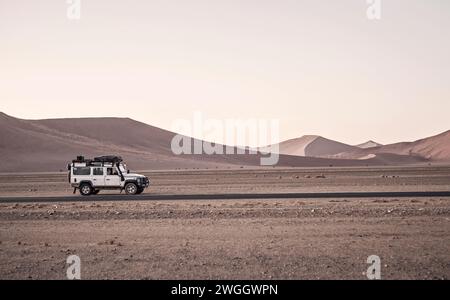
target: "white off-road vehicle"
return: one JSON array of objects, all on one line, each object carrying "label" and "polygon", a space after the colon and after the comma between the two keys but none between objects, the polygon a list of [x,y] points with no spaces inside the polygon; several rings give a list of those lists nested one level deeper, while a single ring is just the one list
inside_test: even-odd
[{"label": "white off-road vehicle", "polygon": [[74,190],[74,194],[78,188],[81,195],[86,196],[93,194],[97,194],[100,190],[114,190],[116,189],[121,191],[125,190],[126,194],[130,195],[141,194],[149,185],[149,180],[146,176],[138,174],[130,173],[125,164],[120,156],[106,156],[96,157],[93,159],[86,159],[82,156],[79,156],[68,165],[69,175],[69,181]]}]

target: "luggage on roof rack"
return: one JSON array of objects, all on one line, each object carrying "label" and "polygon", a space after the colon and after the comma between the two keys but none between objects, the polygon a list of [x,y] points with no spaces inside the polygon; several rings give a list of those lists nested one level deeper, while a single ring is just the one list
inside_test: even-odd
[{"label": "luggage on roof rack", "polygon": [[122,158],[120,156],[108,155],[109,156],[105,156],[95,157],[94,160],[96,162],[103,162],[101,163],[107,162],[114,163],[118,163],[122,162]]},{"label": "luggage on roof rack", "polygon": [[73,160],[72,159],[72,163],[84,163],[88,164],[93,160],[89,159],[85,159],[85,157],[83,156],[77,156],[77,158]]},{"label": "luggage on roof rack", "polygon": [[107,156],[102,156],[96,157],[93,159],[85,159],[85,157],[83,156],[77,156],[77,158],[73,160],[72,159],[72,163],[84,163],[88,166],[93,164],[94,162],[97,163],[112,163],[114,164],[119,163],[123,161],[121,157],[120,156],[112,155],[105,155]]}]

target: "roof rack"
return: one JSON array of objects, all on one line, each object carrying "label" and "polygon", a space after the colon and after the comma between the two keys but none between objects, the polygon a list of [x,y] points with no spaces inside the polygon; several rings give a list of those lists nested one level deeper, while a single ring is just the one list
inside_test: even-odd
[{"label": "roof rack", "polygon": [[85,159],[85,157],[83,156],[77,156],[77,158],[71,161],[74,163],[86,163],[86,165],[90,165],[95,162],[98,163],[110,163],[115,164],[119,163],[123,161],[121,157],[120,156],[110,155],[106,155],[108,156],[104,156],[94,157],[94,159]]},{"label": "roof rack", "polygon": [[114,163],[119,163],[123,161],[121,157],[119,156],[112,155],[109,155],[105,156],[95,157],[94,160],[96,162],[103,162],[101,163],[108,162],[116,164]]}]

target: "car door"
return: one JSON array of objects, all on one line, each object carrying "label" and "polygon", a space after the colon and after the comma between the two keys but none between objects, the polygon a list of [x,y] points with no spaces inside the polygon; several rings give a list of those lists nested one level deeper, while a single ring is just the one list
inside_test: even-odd
[{"label": "car door", "polygon": [[104,168],[102,167],[94,167],[92,171],[92,178],[94,186],[105,186],[105,181]]},{"label": "car door", "polygon": [[120,186],[121,180],[121,178],[117,171],[115,167],[108,167],[106,171],[105,180],[105,186],[117,187]]}]

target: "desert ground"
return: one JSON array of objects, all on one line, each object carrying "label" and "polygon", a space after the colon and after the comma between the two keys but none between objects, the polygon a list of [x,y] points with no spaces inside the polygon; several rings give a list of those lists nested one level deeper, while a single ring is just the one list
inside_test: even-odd
[{"label": "desert ground", "polygon": [[[66,279],[67,256],[75,254],[81,258],[81,279],[366,279],[367,259],[371,254],[381,257],[382,279],[450,279],[450,197],[331,199],[211,200],[167,201],[129,201],[123,194],[123,201],[96,201],[96,195],[77,202],[54,202],[18,203],[0,200],[0,279]],[[444,166],[332,168],[295,168],[196,170],[144,172],[152,182],[147,194],[181,194],[317,192],[386,191],[450,191],[450,166]],[[17,196],[63,196],[72,195],[65,172],[55,173],[32,173],[0,174],[0,197]]]}]

